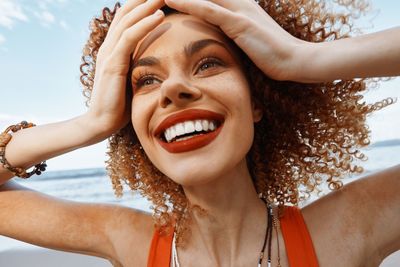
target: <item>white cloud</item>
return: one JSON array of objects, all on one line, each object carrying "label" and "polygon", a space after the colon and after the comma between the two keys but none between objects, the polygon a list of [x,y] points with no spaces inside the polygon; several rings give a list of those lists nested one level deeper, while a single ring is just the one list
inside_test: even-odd
[{"label": "white cloud", "polygon": [[49,6],[63,6],[68,3],[69,0],[41,0],[40,2],[39,0],[38,7],[42,10],[48,10],[49,8]]},{"label": "white cloud", "polygon": [[[59,15],[53,15],[55,14],[59,14],[58,11],[63,9],[69,2],[69,0],[40,0],[36,5],[36,7],[32,12],[36,18],[38,18],[41,25],[45,27],[48,27],[52,25],[57,25],[61,27],[61,28],[65,30],[69,30],[70,27],[66,21],[59,17]],[[59,13],[63,15],[63,12]]]},{"label": "white cloud", "polygon": [[17,20],[18,21],[28,21],[28,17],[27,16],[23,11],[20,5],[17,1],[9,0],[0,0],[0,26],[5,27],[11,29]]},{"label": "white cloud", "polygon": [[70,28],[70,27],[66,21],[63,20],[62,19],[59,23],[61,27],[65,30],[69,30]]},{"label": "white cloud", "polygon": [[41,24],[41,25],[45,26],[49,26],[55,22],[55,16],[53,14],[46,10],[42,11],[33,13],[35,14],[35,15],[39,20]]},{"label": "white cloud", "polygon": [[42,1],[38,3],[38,5],[39,9],[43,10],[47,10],[48,8],[48,3],[46,1]]},{"label": "white cloud", "polygon": [[4,42],[5,44],[6,39],[3,35],[0,34],[0,44],[1,46]]},{"label": "white cloud", "polygon": [[[62,8],[69,4],[69,0],[41,0],[34,3],[25,3],[21,0],[0,0],[0,27],[4,27],[10,29],[18,22],[25,22],[29,21],[31,17],[36,17],[41,25],[45,27],[48,27],[54,24],[58,25],[65,30],[67,30],[70,28],[67,22],[61,19],[58,19],[54,14],[55,10]],[[0,39],[0,45],[4,40],[5,39]]]},{"label": "white cloud", "polygon": [[55,19],[54,15],[47,11],[46,13],[46,11],[42,13],[43,17],[43,20],[48,23],[52,23],[56,20]]}]

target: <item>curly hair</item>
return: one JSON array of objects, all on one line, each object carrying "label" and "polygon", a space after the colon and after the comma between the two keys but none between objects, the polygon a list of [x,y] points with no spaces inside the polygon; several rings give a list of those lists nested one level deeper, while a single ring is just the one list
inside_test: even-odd
[{"label": "curly hair", "polygon": [[[253,145],[246,158],[256,191],[270,202],[281,206],[287,204],[296,205],[314,192],[321,192],[323,184],[327,184],[331,190],[339,189],[342,185],[341,178],[346,175],[364,171],[356,162],[367,158],[357,149],[369,145],[369,130],[365,120],[367,115],[394,102],[391,97],[373,104],[366,104],[361,93],[366,91],[369,84],[365,79],[341,80],[316,84],[304,84],[295,82],[271,80],[242,52],[240,56],[245,68],[253,99],[263,112],[263,119],[256,124]],[[131,189],[139,192],[153,203],[155,224],[162,229],[176,221],[178,242],[180,243],[183,234],[189,227],[188,209],[193,209],[187,199],[181,186],[164,175],[152,164],[141,147],[131,122],[109,138],[107,169],[117,196],[121,196],[124,183]],[[312,42],[323,42],[349,37],[354,31],[353,20],[368,8],[368,3],[364,1],[340,0],[335,1],[338,6],[343,7],[341,12],[333,12],[323,0],[263,0],[258,3],[281,27],[297,38]],[[84,88],[83,92],[87,99],[86,105],[90,105],[90,98],[93,87],[97,53],[106,36],[111,23],[120,5],[118,2],[112,10],[104,8],[101,15],[93,19],[89,39],[83,51],[81,70],[81,81]],[[163,9],[166,15],[176,12],[165,6]]]}]

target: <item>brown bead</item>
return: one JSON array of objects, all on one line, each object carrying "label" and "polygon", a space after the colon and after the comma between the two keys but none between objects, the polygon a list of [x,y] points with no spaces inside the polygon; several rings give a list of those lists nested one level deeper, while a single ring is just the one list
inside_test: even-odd
[{"label": "brown bead", "polygon": [[0,136],[0,147],[4,147],[7,143],[8,144],[12,137],[11,134],[5,133],[1,133]]}]

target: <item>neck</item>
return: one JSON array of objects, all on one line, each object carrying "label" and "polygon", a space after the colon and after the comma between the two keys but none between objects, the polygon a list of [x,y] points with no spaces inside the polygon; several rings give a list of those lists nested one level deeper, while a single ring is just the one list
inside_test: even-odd
[{"label": "neck", "polygon": [[212,266],[235,265],[238,263],[252,258],[256,261],[264,240],[265,231],[267,220],[265,203],[259,199],[246,165],[245,159],[234,170],[208,184],[197,186],[184,188],[187,197],[192,205],[199,206],[207,212],[205,216],[198,212],[194,209],[192,216],[193,220],[191,227],[191,236],[187,246],[191,253],[203,251],[204,256],[212,260]]}]

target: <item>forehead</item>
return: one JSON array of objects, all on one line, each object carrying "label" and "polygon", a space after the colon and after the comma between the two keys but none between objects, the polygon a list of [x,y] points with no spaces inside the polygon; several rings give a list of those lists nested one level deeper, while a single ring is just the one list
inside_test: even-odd
[{"label": "forehead", "polygon": [[217,27],[193,16],[185,14],[174,14],[167,16],[164,20],[164,22],[148,34],[145,38],[140,41],[134,54],[134,59],[136,60],[147,55],[151,55],[153,56],[169,54],[173,51],[178,52],[176,53],[182,52],[182,48],[185,44],[202,39],[214,39],[223,43],[228,47],[233,49],[230,39]]}]

